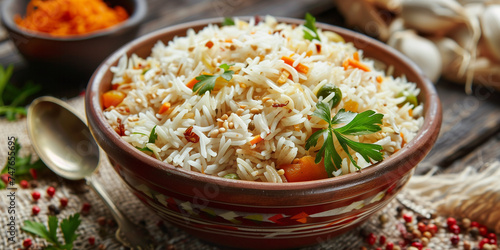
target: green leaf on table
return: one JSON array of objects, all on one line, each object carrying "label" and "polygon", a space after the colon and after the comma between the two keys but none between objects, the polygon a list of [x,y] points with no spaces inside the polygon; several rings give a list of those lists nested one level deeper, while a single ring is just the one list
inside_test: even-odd
[{"label": "green leaf on table", "polygon": [[60,225],[63,235],[65,242],[65,246],[70,246],[72,247],[68,249],[72,249],[73,242],[75,241],[78,236],[76,233],[76,231],[82,221],[79,218],[80,215],[81,214],[77,213],[73,215],[70,215],[67,219],[63,219]]},{"label": "green leaf on table", "polygon": [[58,225],[62,232],[64,240],[64,245],[61,245],[57,237],[58,220],[56,216],[48,216],[48,229],[44,224],[37,222],[28,220],[24,221],[24,225],[21,229],[24,231],[31,233],[44,239],[51,244],[52,244],[43,249],[64,250],[73,250],[73,244],[77,237],[76,231],[81,223],[80,217],[79,213],[75,213],[77,214],[71,215],[65,219]]}]

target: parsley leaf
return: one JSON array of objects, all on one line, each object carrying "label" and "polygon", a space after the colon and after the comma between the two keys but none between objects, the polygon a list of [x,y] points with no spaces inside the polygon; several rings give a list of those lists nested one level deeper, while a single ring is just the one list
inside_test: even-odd
[{"label": "parsley leaf", "polygon": [[75,233],[81,222],[79,218],[79,213],[75,213],[77,214],[71,215],[66,219],[63,219],[60,225],[61,231],[62,231],[65,242],[64,248],[68,249],[72,249],[73,243],[76,239],[79,235]]},{"label": "parsley leaf", "polygon": [[222,21],[222,26],[228,26],[235,25],[235,24],[234,20],[230,17],[225,17],[223,23]]},{"label": "parsley leaf", "polygon": [[[383,114],[379,114],[372,110],[368,110],[361,113],[355,113],[341,109],[334,117],[330,119],[331,115],[330,106],[322,102],[316,104],[316,109],[312,114],[320,118],[328,123],[328,128],[320,130],[312,134],[307,140],[305,145],[306,151],[312,147],[316,146],[320,138],[323,137],[324,141],[322,146],[316,155],[315,162],[318,163],[324,158],[325,169],[331,178],[332,172],[341,168],[342,159],[335,148],[334,136],[340,145],[347,154],[351,162],[359,169],[357,163],[349,152],[349,148],[359,153],[367,162],[372,160],[379,161],[384,160],[381,152],[382,146],[375,144],[363,143],[354,141],[346,137],[350,135],[363,135],[377,132],[381,130],[380,125],[382,122]],[[336,128],[333,125],[344,124],[344,126]]]},{"label": "parsley leaf", "polygon": [[316,20],[310,13],[306,13],[305,20],[306,21],[304,25],[305,28],[308,28],[303,30],[304,34],[304,38],[311,41],[315,39],[319,41],[321,41],[319,36],[317,32],[316,21]]},{"label": "parsley leaf", "polygon": [[[152,129],[149,136],[148,143],[155,143],[156,140],[158,136],[156,132],[156,129],[157,125],[155,125]],[[141,151],[146,152],[153,153],[153,151],[146,146],[142,147],[144,148],[135,147]],[[138,134],[143,134],[141,133],[135,133]]]},{"label": "parsley leaf", "polygon": [[81,222],[79,218],[79,213],[73,214],[75,215],[70,215],[67,219],[63,219],[59,226],[63,234],[65,244],[62,246],[57,237],[57,233],[58,221],[57,217],[53,216],[49,216],[48,221],[48,228],[43,224],[38,222],[26,220],[22,229],[22,230],[33,234],[41,237],[51,244],[53,244],[46,249],[69,250],[73,249],[73,243],[77,236],[76,231]]},{"label": "parsley leaf", "polygon": [[222,74],[206,75],[201,75],[195,78],[195,79],[199,81],[194,85],[193,90],[193,92],[197,93],[198,95],[202,95],[206,92],[208,91],[210,92],[214,89],[217,78],[221,77],[227,81],[231,80],[234,73],[234,71],[228,69],[232,66],[227,64],[223,64],[218,67],[224,69],[224,71]]},{"label": "parsley leaf", "polygon": [[10,84],[9,83],[11,77],[14,69],[12,65],[11,65],[6,68],[0,65],[0,116],[6,115],[7,120],[11,121],[15,120],[19,116],[25,116],[27,112],[24,106],[20,106],[25,103],[27,98],[41,90],[41,86],[29,82],[21,88],[18,88]]}]

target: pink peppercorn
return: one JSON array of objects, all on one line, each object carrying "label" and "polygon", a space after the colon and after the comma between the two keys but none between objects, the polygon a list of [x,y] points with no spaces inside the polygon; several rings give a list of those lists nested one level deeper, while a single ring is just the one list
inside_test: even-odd
[{"label": "pink peppercorn", "polygon": [[370,233],[366,238],[366,242],[371,245],[374,245],[376,243],[377,239],[377,238],[374,233]]},{"label": "pink peppercorn", "polygon": [[427,232],[428,230],[431,234],[435,235],[438,231],[438,227],[434,224],[430,224],[428,225],[427,226]]},{"label": "pink peppercorn", "polygon": [[30,170],[29,168],[29,171],[33,179],[36,180],[37,178],[37,173],[36,169],[31,168]]},{"label": "pink peppercorn", "polygon": [[68,203],[68,198],[64,197],[60,198],[60,206],[62,207],[66,207]]},{"label": "pink peppercorn", "polygon": [[451,227],[452,225],[456,225],[457,222],[455,218],[451,217],[447,218],[447,223],[448,227]]},{"label": "pink peppercorn", "polygon": [[417,225],[417,229],[422,233],[425,233],[423,232],[427,231],[427,227],[423,222],[419,222]]},{"label": "pink peppercorn", "polygon": [[454,235],[452,236],[451,236],[450,240],[453,245],[458,245],[459,241],[460,241],[460,237],[458,235]]},{"label": "pink peppercorn", "polygon": [[39,207],[35,205],[35,206],[32,207],[32,214],[34,215],[38,215],[40,211],[40,208]]},{"label": "pink peppercorn", "polygon": [[497,239],[493,238],[490,238],[489,240],[489,244],[492,245],[497,245]]},{"label": "pink peppercorn", "polygon": [[497,237],[495,233],[489,233],[487,236],[487,238],[491,239],[495,239],[496,241]]},{"label": "pink peppercorn", "polygon": [[9,176],[11,176],[7,173],[3,173],[5,174],[1,174],[1,179],[6,185],[9,181]]},{"label": "pink peppercorn", "polygon": [[379,238],[379,243],[380,245],[384,245],[386,241],[386,237],[383,235],[382,234]]},{"label": "pink peppercorn", "polygon": [[49,186],[46,191],[49,196],[52,197],[54,196],[56,191],[54,187],[50,186]]},{"label": "pink peppercorn", "polygon": [[92,237],[92,236],[88,238],[88,241],[91,246],[95,245],[95,237]]},{"label": "pink peppercorn", "polygon": [[485,238],[484,238],[478,243],[478,247],[481,249],[483,249],[483,247],[485,244],[489,244],[489,239]]},{"label": "pink peppercorn", "polygon": [[387,242],[385,250],[393,250],[394,248],[394,243],[390,242]]},{"label": "pink peppercorn", "polygon": [[38,191],[35,191],[31,193],[31,195],[33,199],[33,200],[38,201],[36,200],[40,199],[41,195]]},{"label": "pink peppercorn", "polygon": [[26,189],[29,187],[29,184],[27,180],[21,180],[20,183],[21,188]]},{"label": "pink peppercorn", "polygon": [[24,239],[22,244],[24,248],[28,249],[28,248],[32,246],[32,240],[29,238],[25,239]]},{"label": "pink peppercorn", "polygon": [[82,213],[87,214],[89,213],[91,206],[89,203],[85,202],[86,203],[83,203],[81,210]]},{"label": "pink peppercorn", "polygon": [[488,234],[488,230],[486,226],[480,226],[479,229],[479,234],[484,237],[486,237]]},{"label": "pink peppercorn", "polygon": [[460,227],[456,224],[453,225],[449,227],[449,231],[453,233],[454,234],[459,234],[460,232]]},{"label": "pink peppercorn", "polygon": [[476,221],[472,221],[471,223],[471,227],[474,227],[479,228],[480,224]]},{"label": "pink peppercorn", "polygon": [[409,214],[405,213],[404,215],[403,213],[403,219],[406,221],[404,222],[411,223],[413,219],[413,218],[411,214]]},{"label": "pink peppercorn", "polygon": [[422,250],[423,246],[422,243],[418,242],[414,242],[410,245],[417,248],[420,250]]}]

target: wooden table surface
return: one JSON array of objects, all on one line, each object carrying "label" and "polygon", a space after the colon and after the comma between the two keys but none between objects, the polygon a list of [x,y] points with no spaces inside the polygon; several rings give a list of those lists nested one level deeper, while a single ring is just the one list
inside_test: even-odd
[{"label": "wooden table surface", "polygon": [[[473,88],[473,93],[469,95],[465,94],[464,86],[440,80],[436,85],[443,106],[443,122],[439,139],[430,153],[416,170],[417,174],[424,173],[434,166],[438,166],[441,172],[458,172],[467,166],[471,166],[479,169],[488,163],[500,159],[500,92],[477,83]],[[317,17],[318,21],[338,25],[343,25],[343,19],[337,10],[333,0],[204,0],[169,1],[159,0],[149,0],[149,12],[148,17],[141,29],[141,35],[169,25],[210,17],[235,16],[269,15],[303,18],[307,11]],[[87,79],[78,79],[79,83],[73,88],[64,89],[60,87],[64,80],[45,76],[38,76],[35,72],[31,72],[29,67],[17,53],[16,49],[8,39],[4,31],[0,29],[0,62],[4,67],[12,63],[15,67],[13,83],[21,83],[27,80],[42,84],[46,81],[52,81],[56,83],[45,89],[40,93],[69,98],[84,90]]]}]

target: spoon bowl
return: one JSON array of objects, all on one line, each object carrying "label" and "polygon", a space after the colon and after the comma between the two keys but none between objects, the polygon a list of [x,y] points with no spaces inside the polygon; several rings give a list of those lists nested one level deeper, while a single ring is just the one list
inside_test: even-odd
[{"label": "spoon bowl", "polygon": [[43,162],[56,174],[66,179],[75,180],[85,179],[87,183],[99,196],[110,210],[119,227],[116,233],[116,239],[126,246],[135,249],[152,249],[151,237],[146,229],[133,223],[116,207],[108,194],[93,174],[99,167],[101,151],[90,132],[85,122],[71,106],[56,98],[46,96],[35,99],[31,104],[28,110],[27,121],[28,133],[35,151]]},{"label": "spoon bowl", "polygon": [[35,150],[44,163],[55,173],[64,178],[71,180],[79,180],[92,175],[99,165],[100,155],[100,150],[82,118],[78,116],[71,106],[62,101],[55,98],[43,97],[32,102],[28,114],[28,130]]}]

